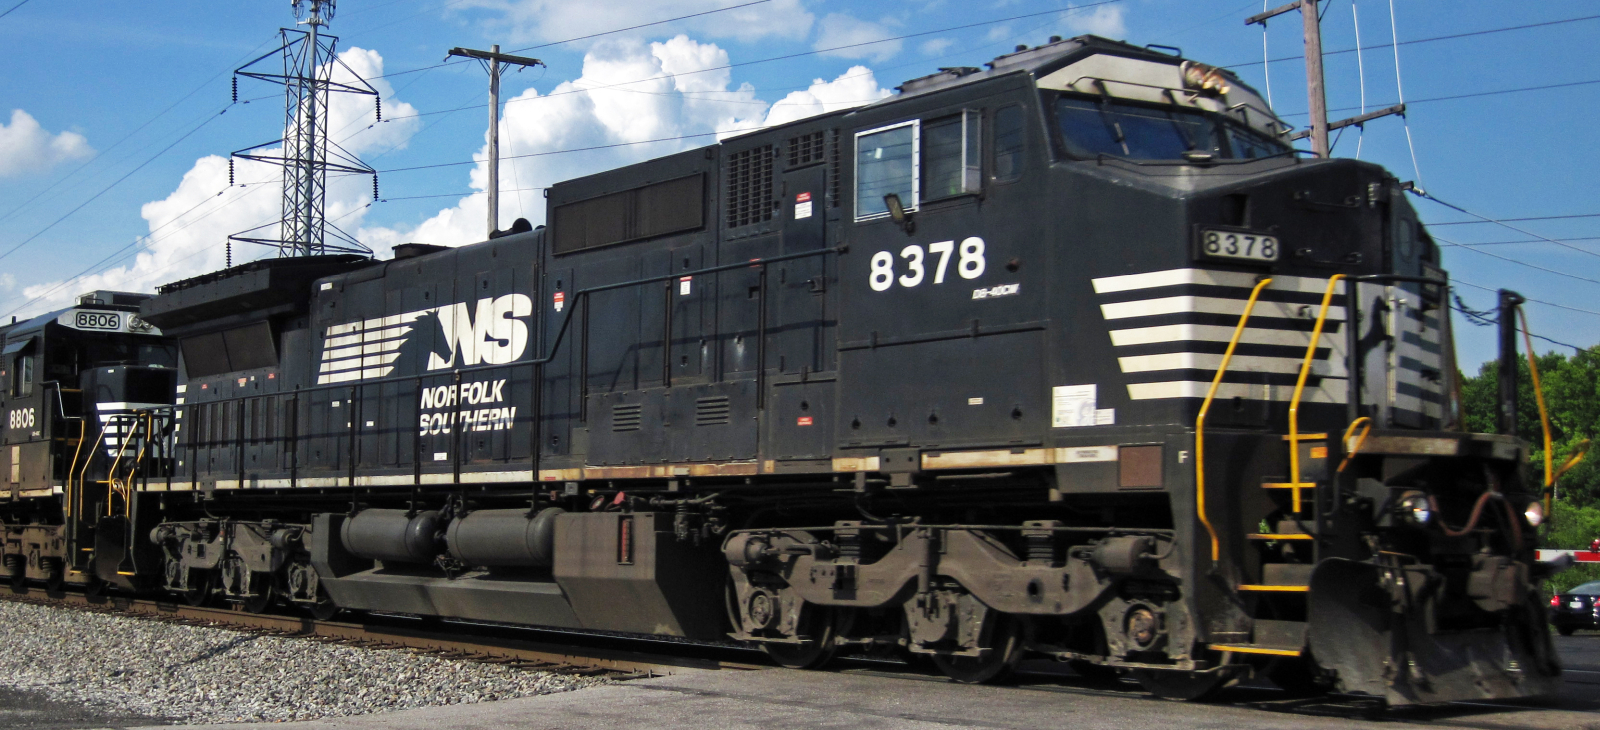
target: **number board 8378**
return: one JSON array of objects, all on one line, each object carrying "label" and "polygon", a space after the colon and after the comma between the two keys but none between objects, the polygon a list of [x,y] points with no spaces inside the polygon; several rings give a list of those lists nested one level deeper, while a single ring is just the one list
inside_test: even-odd
[{"label": "number board 8378", "polygon": [[1199,229],[1199,251],[1204,257],[1266,262],[1276,262],[1281,257],[1281,244],[1275,236],[1248,231],[1206,227]]}]

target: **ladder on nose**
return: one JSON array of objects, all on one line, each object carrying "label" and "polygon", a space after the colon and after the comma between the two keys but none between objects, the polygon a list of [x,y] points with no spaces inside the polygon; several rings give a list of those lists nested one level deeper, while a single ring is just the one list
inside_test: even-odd
[{"label": "ladder on nose", "polygon": [[[1292,600],[1309,595],[1309,579],[1317,561],[1321,521],[1316,513],[1318,486],[1330,483],[1335,473],[1348,465],[1348,457],[1334,470],[1329,468],[1329,433],[1301,433],[1299,425],[1299,410],[1335,293],[1344,274],[1336,274],[1329,278],[1297,375],[1288,413],[1288,434],[1282,437],[1288,449],[1289,475],[1287,480],[1266,480],[1261,485],[1262,489],[1287,490],[1289,497],[1285,517],[1266,530],[1246,536],[1253,543],[1278,554],[1274,560],[1264,553],[1259,583],[1243,583],[1233,586],[1237,592],[1261,596],[1263,601]],[[1198,515],[1210,537],[1213,563],[1220,559],[1220,540],[1205,511],[1204,421],[1261,293],[1273,280],[1265,277],[1252,291],[1196,419],[1196,502]],[[1212,644],[1214,650],[1250,654],[1298,656],[1303,653],[1306,622],[1269,617],[1257,617],[1253,642]],[[1302,545],[1309,553],[1309,562],[1291,562],[1282,558],[1282,551],[1300,551]],[[1351,424],[1343,437],[1346,444],[1357,427],[1371,420],[1363,418]]]}]

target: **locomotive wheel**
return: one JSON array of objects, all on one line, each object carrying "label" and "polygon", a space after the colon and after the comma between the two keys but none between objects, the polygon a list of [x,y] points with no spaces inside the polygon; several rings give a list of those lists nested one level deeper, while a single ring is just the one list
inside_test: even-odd
[{"label": "locomotive wheel", "polygon": [[1023,654],[1021,624],[1015,618],[996,614],[988,643],[990,651],[976,657],[935,654],[932,658],[933,662],[941,672],[958,683],[977,684],[999,682],[1008,677],[1020,661]]},{"label": "locomotive wheel", "polygon": [[190,587],[178,593],[189,606],[198,607],[205,605],[212,597],[214,591],[215,577],[208,571],[196,571],[190,577],[191,582]]},{"label": "locomotive wheel", "polygon": [[324,588],[319,586],[316,595],[316,601],[307,608],[314,619],[321,621],[327,621],[338,615],[342,609],[333,601]]},{"label": "locomotive wheel", "polygon": [[1227,677],[1220,673],[1207,673],[1168,670],[1134,670],[1133,675],[1147,691],[1160,698],[1177,701],[1201,701],[1212,695],[1226,684]]},{"label": "locomotive wheel", "polygon": [[801,622],[801,634],[812,637],[814,641],[804,644],[763,643],[762,648],[775,662],[784,667],[794,669],[814,669],[823,666],[838,653],[838,615],[835,611],[818,606],[808,606]]},{"label": "locomotive wheel", "polygon": [[251,587],[257,591],[255,595],[244,598],[240,604],[246,612],[258,614],[264,613],[272,606],[274,598],[274,592],[271,580],[264,576],[252,576],[249,580]]}]

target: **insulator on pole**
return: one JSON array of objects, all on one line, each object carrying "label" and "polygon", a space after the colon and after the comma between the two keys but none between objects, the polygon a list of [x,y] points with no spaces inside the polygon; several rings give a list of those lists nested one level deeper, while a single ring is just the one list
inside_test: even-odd
[{"label": "insulator on pole", "polygon": [[229,187],[233,186],[235,183],[235,176],[234,159],[230,157],[229,162]]},{"label": "insulator on pole", "polygon": [[377,175],[374,175],[372,179],[373,187],[373,200],[375,201],[379,200],[379,184]]},{"label": "insulator on pole", "polygon": [[236,104],[238,100],[237,95],[238,86],[237,88],[238,78],[239,77],[235,76],[232,79],[232,102]]},{"label": "insulator on pole", "polygon": [[379,122],[383,121],[382,114],[381,97],[374,96],[375,100],[376,118]]},{"label": "insulator on pole", "polygon": [[231,239],[226,242],[226,259],[225,268],[232,268],[232,252]]}]

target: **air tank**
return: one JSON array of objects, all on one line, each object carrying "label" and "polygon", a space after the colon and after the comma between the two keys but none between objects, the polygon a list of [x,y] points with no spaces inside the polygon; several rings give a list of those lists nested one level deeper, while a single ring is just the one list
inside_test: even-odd
[{"label": "air tank", "polygon": [[438,553],[434,542],[438,531],[439,513],[435,511],[417,512],[414,516],[406,510],[384,509],[368,509],[360,512],[344,522],[340,535],[347,551],[362,558],[386,562],[432,564]]},{"label": "air tank", "polygon": [[446,540],[449,555],[467,565],[485,567],[506,566],[529,567],[549,567],[553,565],[556,518],[566,511],[557,507],[548,507],[530,518],[526,509],[479,510],[452,522],[447,531]]}]

